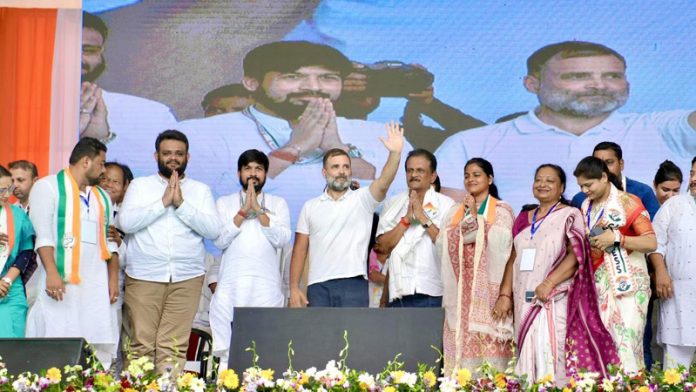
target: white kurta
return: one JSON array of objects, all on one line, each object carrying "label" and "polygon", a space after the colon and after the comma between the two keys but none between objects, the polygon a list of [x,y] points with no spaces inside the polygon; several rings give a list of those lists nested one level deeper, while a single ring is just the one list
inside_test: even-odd
[{"label": "white kurta", "polygon": [[264,193],[258,196],[258,201],[267,209],[270,222],[269,227],[263,227],[257,219],[245,220],[239,228],[232,222],[240,207],[240,194],[236,193],[217,199],[217,209],[224,226],[220,235],[215,241],[215,245],[224,250],[219,274],[217,287],[210,304],[210,323],[213,333],[213,349],[216,355],[225,356],[230,344],[233,307],[282,307],[286,303],[282,291],[282,281],[279,256],[283,246],[289,242],[291,234],[289,212],[287,204],[282,198]]},{"label": "white kurta", "polygon": [[696,201],[691,195],[683,194],[668,199],[662,206],[654,218],[653,227],[656,233],[658,244],[656,252],[664,256],[666,265],[673,284],[673,298],[661,301],[657,341],[665,344],[685,346],[696,346],[696,311],[694,311],[694,300],[696,296]]},{"label": "white kurta", "polygon": [[[40,289],[35,303],[28,314],[26,337],[82,337],[95,347],[97,356],[104,366],[108,368],[111,359],[115,357],[119,333],[119,327],[117,320],[116,307],[111,306],[109,296],[107,262],[101,259],[98,245],[81,241],[79,272],[82,281],[78,285],[65,283],[66,290],[62,301],[56,301],[46,294],[46,276],[43,268],[37,270]],[[58,197],[58,189],[56,175],[51,175],[40,180],[34,185],[30,196],[31,204],[30,217],[37,235],[35,248],[62,246],[56,237]],[[89,198],[89,209],[84,202],[80,203],[80,215],[82,220],[98,221],[98,203],[95,190],[88,187],[88,192],[81,195]],[[117,244],[108,241],[109,250],[113,253],[117,251]]]}]

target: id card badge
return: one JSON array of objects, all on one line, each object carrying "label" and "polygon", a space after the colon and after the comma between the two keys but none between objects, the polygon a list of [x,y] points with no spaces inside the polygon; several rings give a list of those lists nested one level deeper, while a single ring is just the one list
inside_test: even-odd
[{"label": "id card badge", "polygon": [[534,267],[536,251],[537,250],[532,248],[530,249],[523,249],[521,261],[520,266],[520,271],[532,271]]},{"label": "id card badge", "polygon": [[93,244],[97,244],[97,222],[89,220],[81,220],[81,242],[86,243]]}]

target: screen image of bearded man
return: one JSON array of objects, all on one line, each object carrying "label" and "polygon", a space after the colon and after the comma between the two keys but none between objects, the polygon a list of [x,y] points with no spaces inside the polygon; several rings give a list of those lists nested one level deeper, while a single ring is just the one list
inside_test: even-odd
[{"label": "screen image of bearded man", "polygon": [[[323,155],[334,147],[347,153],[351,161],[353,178],[366,186],[374,180],[378,171],[386,162],[389,155],[377,138],[383,134],[383,124],[369,121],[347,119],[336,115],[334,105],[343,92],[343,80],[353,69],[350,61],[339,51],[329,46],[302,41],[282,41],[262,45],[251,50],[244,58],[244,86],[252,92],[255,104],[241,112],[223,114],[207,118],[183,121],[178,127],[190,137],[192,154],[208,157],[205,161],[192,162],[190,170],[193,176],[210,185],[216,196],[231,194],[239,190],[235,169],[228,163],[236,161],[240,154],[249,149],[256,149],[269,156],[269,167],[264,191],[284,197],[287,201],[293,226],[305,201],[322,191],[326,184],[321,174]],[[399,173],[391,193],[405,189],[404,173]],[[406,143],[401,161],[412,147]]]}]

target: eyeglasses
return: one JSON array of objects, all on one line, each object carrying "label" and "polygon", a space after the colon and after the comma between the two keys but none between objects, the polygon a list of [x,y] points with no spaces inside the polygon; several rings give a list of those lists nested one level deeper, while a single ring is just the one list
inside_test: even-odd
[{"label": "eyeglasses", "polygon": [[16,186],[12,185],[11,186],[3,188],[0,188],[0,194],[10,193],[10,194],[14,191],[15,187]]}]

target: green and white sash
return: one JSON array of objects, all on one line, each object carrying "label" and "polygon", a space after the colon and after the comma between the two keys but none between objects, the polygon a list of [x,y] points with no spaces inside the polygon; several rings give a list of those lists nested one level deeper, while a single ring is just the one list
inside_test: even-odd
[{"label": "green and white sash", "polygon": [[[58,244],[55,248],[55,255],[56,265],[61,278],[72,284],[80,284],[79,268],[81,247],[81,239],[80,194],[78,186],[68,169],[64,169],[57,174],[58,192],[57,233]],[[109,218],[111,213],[109,199],[105,192],[99,186],[94,186],[94,195],[98,205],[98,213],[97,238],[102,260],[108,261],[111,257],[107,245],[107,233]]]}]

